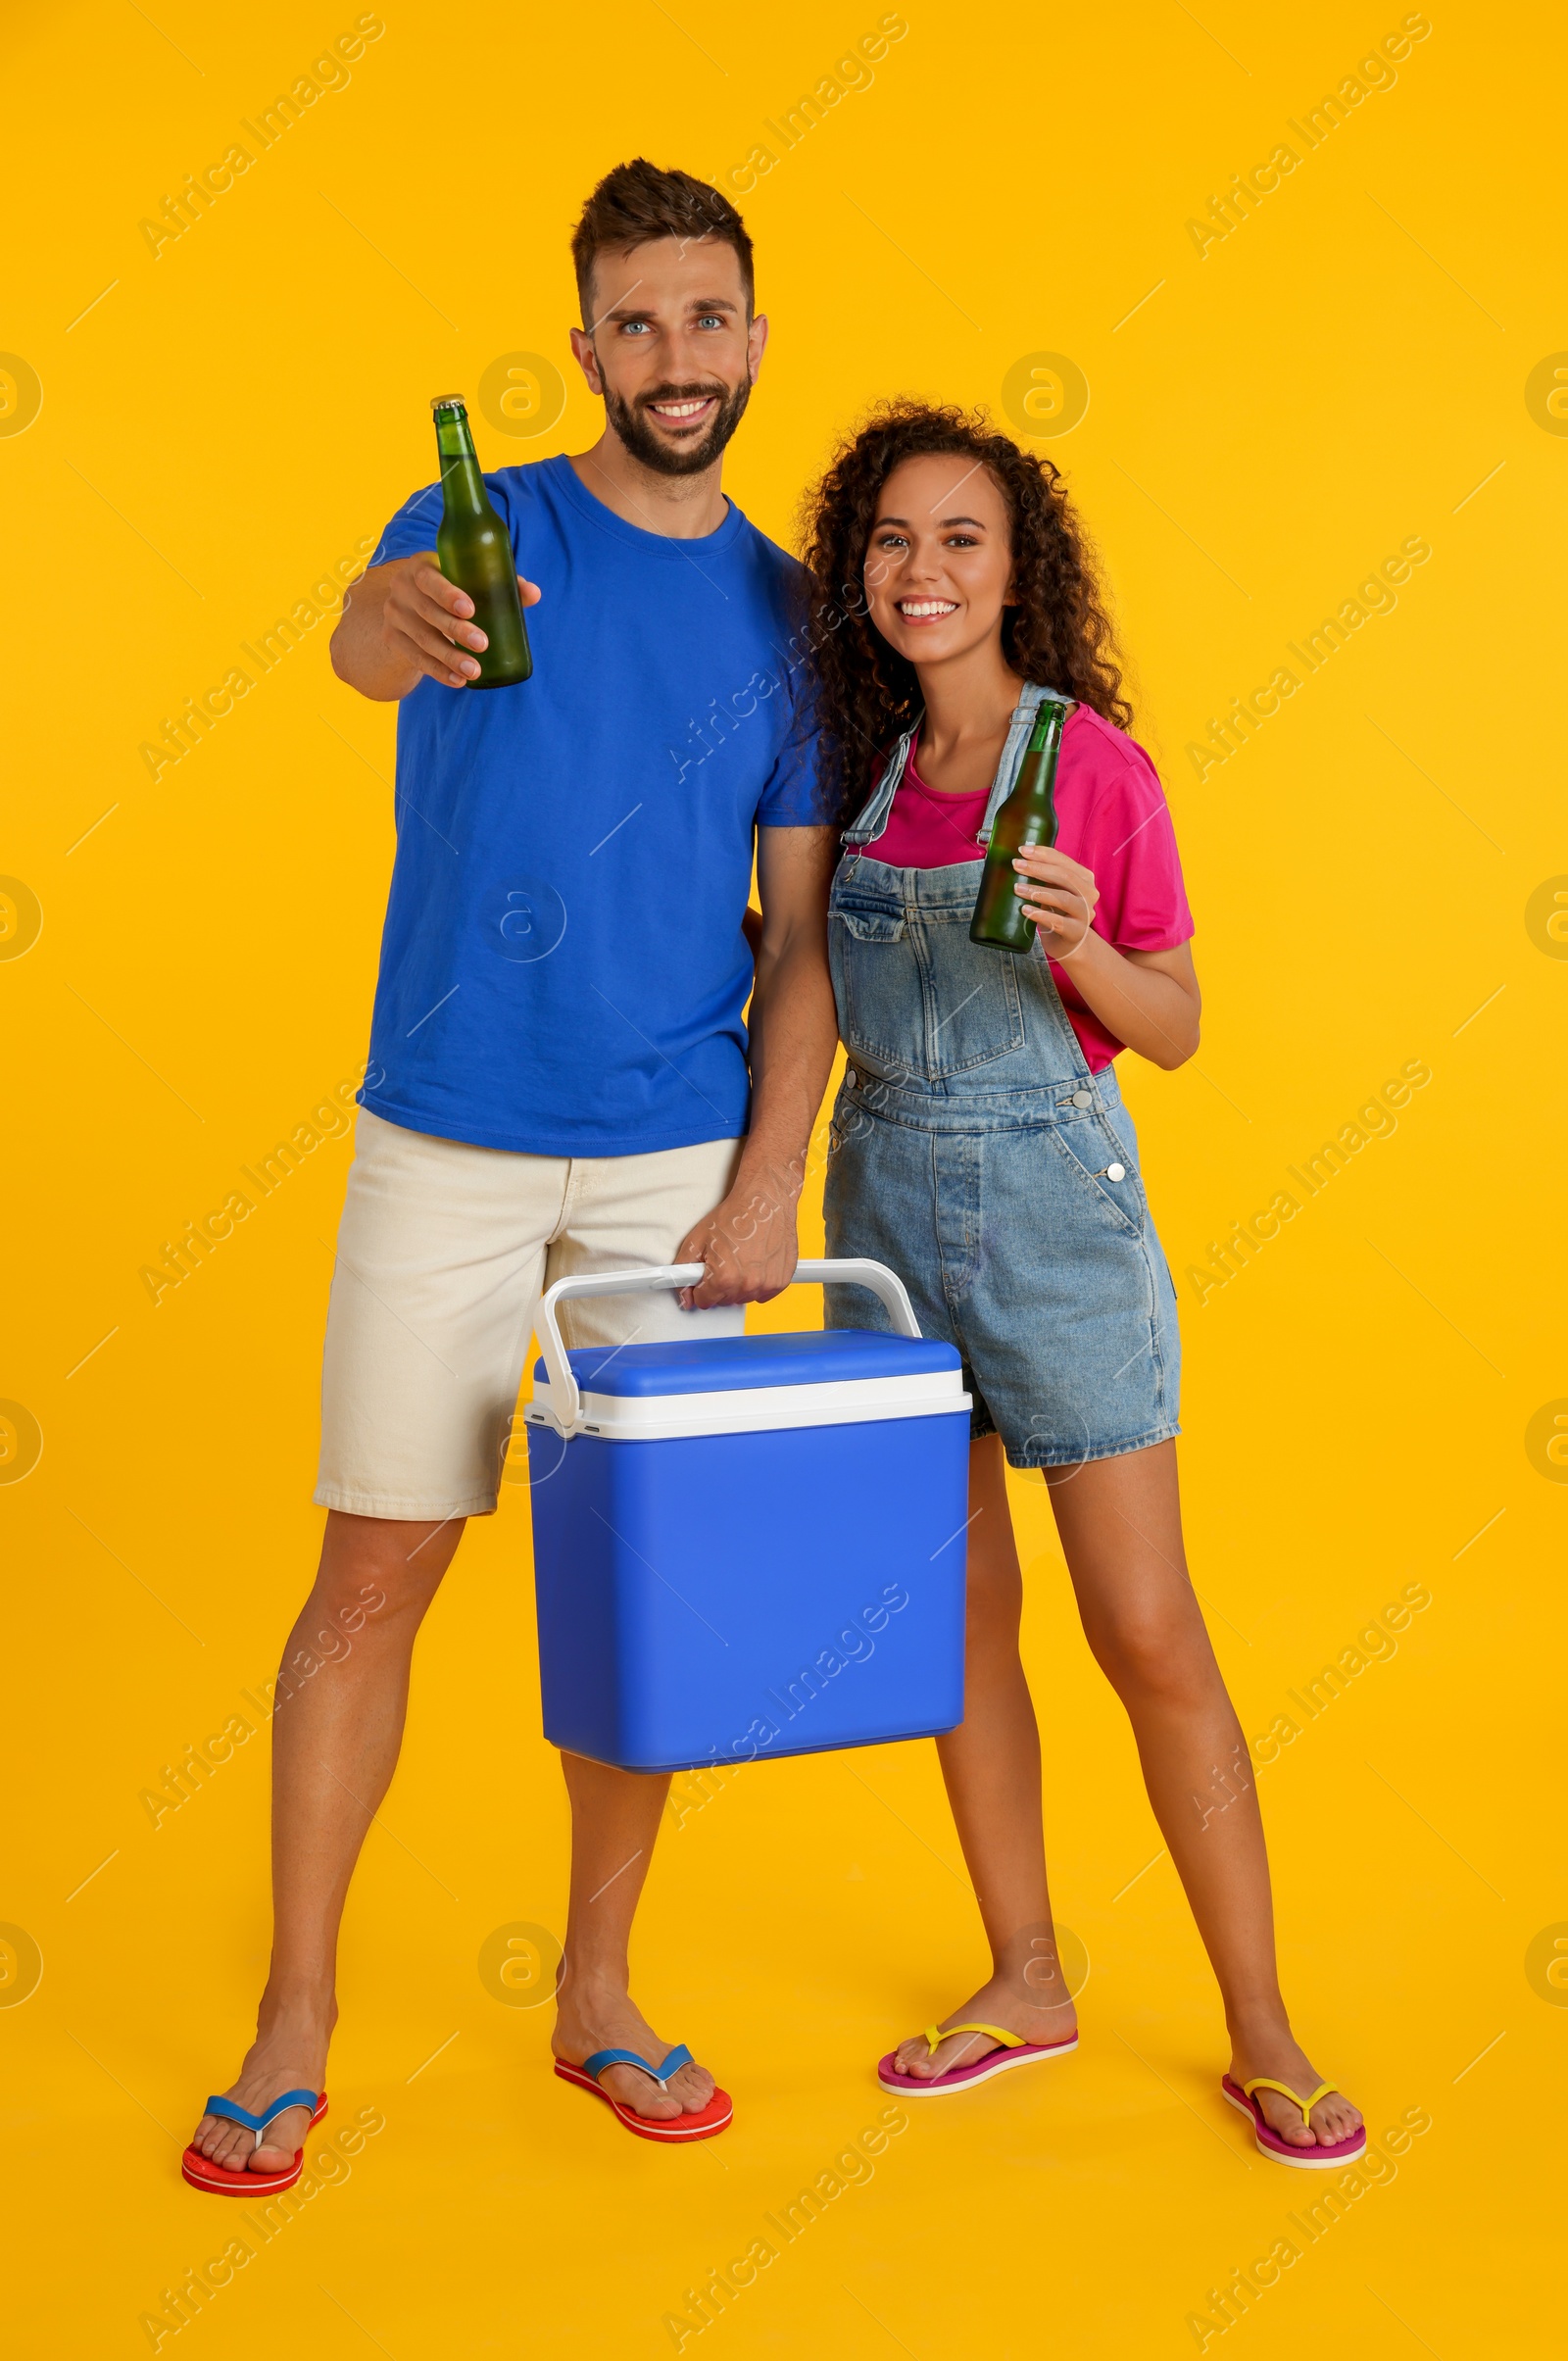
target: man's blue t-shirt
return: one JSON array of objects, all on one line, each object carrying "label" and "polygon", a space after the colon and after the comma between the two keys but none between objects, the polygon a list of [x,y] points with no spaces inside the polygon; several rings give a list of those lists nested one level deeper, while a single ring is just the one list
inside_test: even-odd
[{"label": "man's blue t-shirt", "polygon": [[[741,1136],[749,1120],[746,1006],[754,965],[741,924],[750,894],[755,826],[821,825],[832,819],[805,717],[802,570],[734,507],[711,536],[681,541],[630,526],[586,491],[564,456],[485,476],[523,572],[543,593],[526,616],[536,668],[529,682],[496,691],[453,690],[426,678],[402,702],[397,732],[397,840],[363,1105],[402,1127],[497,1149],[564,1156],[642,1153]],[[442,506],[438,484],[413,497],[389,524],[372,565],[433,549]]]}]

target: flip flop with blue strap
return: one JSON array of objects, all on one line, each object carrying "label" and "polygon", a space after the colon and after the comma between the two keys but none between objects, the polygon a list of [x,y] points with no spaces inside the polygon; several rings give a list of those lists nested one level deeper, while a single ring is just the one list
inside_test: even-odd
[{"label": "flip flop with blue strap", "polygon": [[[190,2186],[211,2193],[244,2196],[275,2193],[288,2189],[299,2180],[303,2167],[304,2145],[295,2153],[292,2166],[275,2173],[255,2172],[246,2168],[235,2170],[214,2162],[193,2144],[184,2149],[181,2166],[182,2177]],[[209,2096],[204,2112],[241,2125],[255,2135],[255,2148],[262,2146],[267,2129],[277,2117],[295,2108],[309,2108],[312,2130],[327,2113],[327,2094],[298,2088],[283,2093],[259,2114],[250,2112],[231,2099],[219,2095]]]},{"label": "flip flop with blue strap", "polygon": [[732,2099],[716,2088],[704,2110],[668,2119],[647,2118],[614,2098],[601,2087],[599,2077],[612,2065],[627,2065],[643,2072],[663,2090],[680,2068],[695,2062],[688,2047],[679,2044],[670,2050],[658,2068],[628,2049],[607,2048],[594,2053],[579,2066],[558,2058],[554,2066],[557,2076],[608,2103],[625,2129],[638,2137],[664,2142],[681,2142],[714,2136],[730,2124],[733,2113]]}]

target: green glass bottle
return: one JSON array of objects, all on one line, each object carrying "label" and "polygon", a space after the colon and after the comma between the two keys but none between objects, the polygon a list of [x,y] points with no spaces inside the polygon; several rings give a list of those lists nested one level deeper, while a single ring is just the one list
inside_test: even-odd
[{"label": "green glass bottle", "polygon": [[1055,844],[1056,828],[1054,789],[1063,728],[1073,705],[1048,701],[1040,705],[1016,783],[995,817],[969,934],[974,944],[1017,954],[1028,954],[1035,946],[1036,930],[1016,893],[1020,878],[1011,865],[1019,851]]},{"label": "green glass bottle", "polygon": [[492,504],[478,466],[464,397],[440,397],[432,402],[440,464],[444,511],[435,543],[443,575],[466,593],[474,605],[473,622],[487,635],[488,647],[477,655],[480,674],[468,684],[475,689],[494,689],[526,681],[534,668],[520,600],[514,555],[505,523]]}]

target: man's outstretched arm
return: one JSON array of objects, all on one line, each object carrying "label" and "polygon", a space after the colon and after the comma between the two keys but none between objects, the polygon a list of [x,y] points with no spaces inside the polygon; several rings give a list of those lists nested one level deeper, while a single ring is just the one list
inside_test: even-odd
[{"label": "man's outstretched arm", "polygon": [[804,1183],[810,1137],[836,1052],[839,1033],[827,960],[827,898],[838,850],[837,831],[824,827],[763,827],[759,835],[758,873],[762,911],[749,1022],[753,1094],[750,1125],[730,1195],[681,1243],[675,1260],[707,1262],[708,1278],[681,1298],[688,1308],[768,1300],[790,1283],[798,1256],[796,1207]]},{"label": "man's outstretched arm", "polygon": [[[330,643],[332,666],[342,680],[374,701],[395,701],[407,696],[426,675],[451,688],[466,688],[480,672],[474,656],[488,645],[486,635],[472,623],[473,602],[441,573],[434,550],[370,567],[346,593],[343,612]],[[542,596],[537,586],[518,576],[523,607],[535,605]]]}]

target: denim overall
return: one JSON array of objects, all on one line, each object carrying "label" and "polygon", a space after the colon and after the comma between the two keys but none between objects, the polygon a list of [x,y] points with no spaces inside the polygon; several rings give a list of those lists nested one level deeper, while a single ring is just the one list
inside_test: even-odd
[{"label": "denim overall", "polygon": [[[848,1068],[834,1111],[825,1203],[828,1254],[869,1256],[890,1264],[906,1282],[923,1332],[956,1345],[975,1402],[972,1434],[1000,1433],[1012,1466],[1049,1467],[1127,1453],[1177,1433],[1179,1347],[1173,1287],[1139,1177],[1136,1137],[1111,1068],[1092,1076],[1038,942],[1026,957],[971,945],[968,935],[983,861],[927,869],[895,868],[866,851],[883,830],[912,744],[912,730],[895,745],[877,788],[848,831],[830,898],[830,962]],[[981,845],[1015,780],[1039,702],[1059,693],[1028,685],[1015,713],[986,808]],[[829,1326],[886,1326],[886,1315],[859,1291],[828,1290]]]}]

